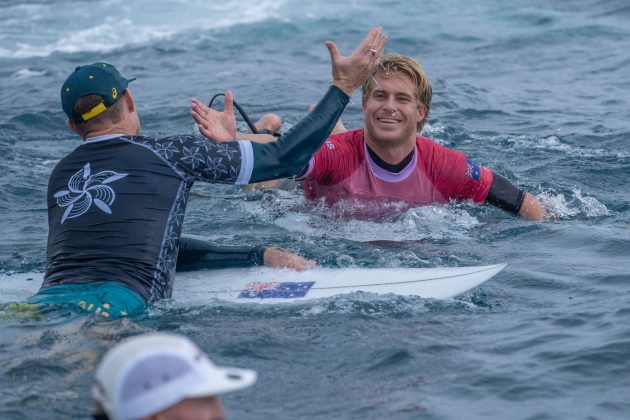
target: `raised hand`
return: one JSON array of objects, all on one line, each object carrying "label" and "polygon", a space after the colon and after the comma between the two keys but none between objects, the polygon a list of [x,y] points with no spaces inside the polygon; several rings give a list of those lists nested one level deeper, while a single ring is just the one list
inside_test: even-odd
[{"label": "raised hand", "polygon": [[331,41],[325,41],[330,54],[332,67],[333,83],[351,97],[352,92],[364,82],[375,69],[383,55],[384,46],[388,38],[383,32],[383,28],[374,28],[368,34],[353,54],[347,57],[341,55],[336,45]]},{"label": "raised hand", "polygon": [[198,127],[201,134],[211,140],[218,142],[222,142],[233,141],[236,137],[236,121],[233,110],[233,96],[231,91],[227,91],[225,95],[224,106],[224,111],[220,112],[213,110],[193,97],[192,102],[192,115]]}]

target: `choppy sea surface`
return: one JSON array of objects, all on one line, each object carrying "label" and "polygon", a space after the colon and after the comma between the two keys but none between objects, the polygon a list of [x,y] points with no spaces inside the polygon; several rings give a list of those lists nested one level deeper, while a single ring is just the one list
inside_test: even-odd
[{"label": "choppy sea surface", "polygon": [[[188,335],[219,364],[253,368],[260,374],[255,387],[222,396],[229,418],[241,419],[625,419],[630,418],[630,53],[630,8],[626,0],[523,1],[465,0],[401,1],[207,0],[92,0],[6,0],[0,3],[0,384],[0,419],[88,418],[92,410],[89,388],[94,369],[105,351],[127,336],[149,331],[169,331]],[[357,220],[347,217],[354,209],[306,205],[298,190],[250,191],[228,186],[196,185],[189,203],[184,231],[225,244],[273,244],[301,253],[328,267],[432,267],[510,263],[504,273],[458,299],[439,301],[409,297],[357,294],[297,305],[267,306],[229,304],[217,301],[189,304],[184,300],[161,302],[140,318],[100,321],[62,310],[37,316],[10,311],[8,303],[25,298],[39,286],[11,274],[43,271],[47,230],[45,196],[48,175],[58,160],[78,146],[79,140],[66,129],[59,101],[60,84],[77,64],[108,61],[136,80],[132,86],[145,134],[160,135],[191,132],[190,97],[204,100],[229,88],[253,118],[272,111],[284,117],[283,131],[293,126],[325,91],[331,78],[325,40],[332,38],[347,55],[373,26],[383,26],[390,38],[387,50],[410,55],[422,62],[434,87],[434,101],[425,134],[446,146],[462,151],[538,196],[549,207],[550,219],[534,224],[491,207],[465,203],[392,210],[384,220]],[[358,92],[342,117],[349,129],[362,125]]]}]

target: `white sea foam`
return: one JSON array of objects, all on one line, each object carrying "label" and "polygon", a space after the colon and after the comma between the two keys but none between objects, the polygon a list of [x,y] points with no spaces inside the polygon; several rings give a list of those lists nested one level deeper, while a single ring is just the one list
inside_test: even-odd
[{"label": "white sea foam", "polygon": [[568,218],[583,215],[589,217],[595,217],[606,216],[610,214],[610,210],[603,204],[593,197],[585,197],[579,189],[573,189],[573,195],[568,201],[563,194],[554,195],[548,192],[543,192],[537,196],[548,210],[549,214],[552,218]]},{"label": "white sea foam", "polygon": [[[129,46],[149,44],[182,33],[231,27],[238,24],[248,24],[277,16],[277,11],[285,0],[228,0],[224,2],[211,2],[196,0],[166,0],[158,3],[148,0],[125,2],[121,0],[106,0],[98,2],[71,1],[61,9],[58,5],[22,5],[0,8],[0,14],[7,17],[0,22],[0,33],[5,35],[0,41],[0,58],[15,58],[44,57],[54,53],[107,52]],[[71,16],[81,16],[81,19],[69,19],[68,10],[72,10]]]},{"label": "white sea foam", "polygon": [[543,150],[558,151],[570,156],[577,156],[586,158],[599,157],[605,157],[628,158],[630,154],[626,152],[613,152],[609,149],[580,147],[565,143],[561,139],[555,135],[539,138],[533,138],[521,135],[508,140],[513,143],[519,148],[531,148]]},{"label": "white sea foam", "polygon": [[526,135],[520,135],[516,136],[510,135],[483,136],[472,134],[471,138],[480,144],[486,143],[501,144],[507,144],[512,148],[516,150],[527,150],[536,149],[546,151],[560,152],[565,155],[588,158],[592,158],[611,157],[625,159],[630,158],[630,153],[616,149],[591,148],[578,146],[566,143],[559,137],[554,135],[543,137],[534,137]]},{"label": "white sea foam", "polygon": [[20,273],[4,272],[0,274],[0,304],[23,301],[40,289],[43,277],[43,273]]},{"label": "white sea foam", "polygon": [[422,135],[433,138],[433,137],[444,134],[446,129],[446,125],[439,123],[437,123],[433,125],[428,123],[427,122],[423,128]]},{"label": "white sea foam", "polygon": [[32,70],[28,68],[26,68],[17,71],[11,75],[11,77],[23,79],[26,78],[42,76],[46,74],[46,72],[44,71]]},{"label": "white sea foam", "polygon": [[340,206],[336,205],[333,209],[319,207],[313,211],[305,212],[287,212],[273,221],[275,225],[287,230],[309,235],[316,233],[332,238],[340,238],[363,242],[374,241],[396,241],[432,239],[432,240],[449,239],[465,240],[469,238],[469,231],[480,224],[479,220],[468,213],[465,209],[442,205],[433,205],[421,206],[408,209],[399,209],[392,207],[381,209],[389,215],[382,220],[368,220],[353,216],[361,216],[361,212],[349,208],[347,214],[339,211]]}]

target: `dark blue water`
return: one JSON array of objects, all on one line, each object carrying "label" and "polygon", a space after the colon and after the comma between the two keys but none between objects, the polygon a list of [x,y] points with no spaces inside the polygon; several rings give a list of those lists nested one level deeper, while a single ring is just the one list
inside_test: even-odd
[{"label": "dark blue water", "polygon": [[[0,5],[0,223],[0,419],[85,418],[92,409],[88,385],[102,353],[126,336],[148,331],[171,331],[189,335],[220,364],[254,368],[260,375],[255,387],[222,397],[231,418],[560,419],[625,419],[630,417],[630,63],[630,7],[622,0],[529,1],[451,0],[418,2],[364,1],[230,0],[214,6],[203,0],[133,1],[4,1]],[[317,259],[322,266],[407,267],[458,266],[510,262],[506,270],[486,284],[455,300],[437,301],[395,296],[351,295],[309,304],[264,307],[220,303],[161,302],[141,318],[100,322],[62,311],[37,316],[10,311],[8,302],[28,296],[39,285],[10,276],[16,272],[37,273],[44,268],[47,227],[44,197],[48,175],[57,161],[80,143],[66,128],[58,97],[61,82],[76,65],[102,60],[116,65],[125,76],[139,78],[131,85],[146,135],[191,132],[190,97],[206,100],[229,87],[254,118],[271,111],[284,116],[284,129],[291,127],[324,92],[331,78],[325,39],[333,39],[347,55],[376,24],[384,27],[390,38],[387,50],[410,55],[422,62],[435,89],[431,115],[424,134],[449,147],[461,150],[538,196],[549,207],[550,220],[532,224],[490,207],[467,203],[396,210],[385,221],[349,220],[342,216],[353,209],[308,207],[297,191],[245,191],[234,187],[196,185],[188,208],[185,231],[226,244],[275,244]],[[362,125],[358,93],[342,117],[349,129]]]}]

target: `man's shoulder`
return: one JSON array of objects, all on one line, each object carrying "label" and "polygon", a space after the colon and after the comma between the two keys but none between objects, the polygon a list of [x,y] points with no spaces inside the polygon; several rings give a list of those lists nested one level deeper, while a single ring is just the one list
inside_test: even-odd
[{"label": "man's shoulder", "polygon": [[342,132],[330,136],[315,155],[316,158],[320,158],[325,155],[329,158],[338,159],[356,155],[362,153],[364,141],[363,133],[363,129],[357,129]]},{"label": "man's shoulder", "polygon": [[145,135],[129,136],[121,136],[120,139],[127,142],[144,144],[153,143],[164,143],[173,142],[182,144],[190,142],[198,141],[200,139],[206,139],[194,134],[174,134],[176,135],[160,136],[149,136]]},{"label": "man's shoulder", "polygon": [[416,138],[416,143],[421,152],[426,155],[430,153],[449,154],[456,153],[454,154],[460,153],[455,150],[439,144],[433,139],[417,135]]},{"label": "man's shoulder", "polygon": [[416,144],[425,146],[426,147],[433,147],[440,146],[433,139],[426,137],[422,136],[418,133],[416,136]]},{"label": "man's shoulder", "polygon": [[121,140],[134,145],[140,146],[159,156],[161,158],[170,161],[175,161],[184,156],[197,153],[202,149],[207,150],[213,146],[205,138],[191,134],[183,134],[179,135],[173,135],[161,137],[143,136],[126,136],[121,138]]}]

